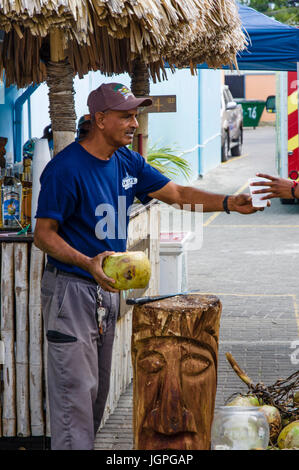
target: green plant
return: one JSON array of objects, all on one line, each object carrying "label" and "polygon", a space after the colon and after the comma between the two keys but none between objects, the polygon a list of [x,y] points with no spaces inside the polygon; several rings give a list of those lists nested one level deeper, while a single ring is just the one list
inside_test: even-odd
[{"label": "green plant", "polygon": [[177,155],[178,151],[176,148],[167,146],[163,147],[158,147],[158,144],[149,145],[146,158],[148,163],[159,171],[163,174],[170,177],[175,176],[181,174],[188,180],[191,175],[191,168],[189,162],[181,156]]},{"label": "green plant", "polygon": [[191,169],[188,161],[180,156],[175,155],[176,150],[170,147],[162,147],[158,148],[156,143],[152,146],[149,146],[147,156],[147,160],[149,164],[150,164],[162,173],[168,176],[175,176],[181,174],[187,179],[189,179],[191,175]]},{"label": "green plant", "polygon": [[299,13],[297,5],[297,2],[288,0],[273,0],[270,2],[266,0],[239,0],[239,2],[249,6],[256,10],[261,12],[283,23],[296,26],[299,25]]}]

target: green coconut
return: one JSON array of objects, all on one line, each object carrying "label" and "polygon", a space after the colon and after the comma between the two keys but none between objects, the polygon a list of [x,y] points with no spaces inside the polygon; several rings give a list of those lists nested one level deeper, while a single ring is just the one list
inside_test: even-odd
[{"label": "green coconut", "polygon": [[291,418],[289,417],[284,417],[286,418],[282,418],[282,428],[286,427],[286,426],[292,422]]},{"label": "green coconut", "polygon": [[282,422],[281,417],[279,410],[275,407],[270,405],[264,405],[259,407],[259,411],[263,413],[267,420],[269,425],[270,435],[270,439],[272,443],[276,442],[276,440],[278,436],[281,429]]},{"label": "green coconut", "polygon": [[140,251],[127,251],[125,252],[117,252],[106,257],[103,262],[103,270],[106,275],[116,281],[112,286],[116,289],[123,290],[145,288],[148,284],[151,274],[151,267],[150,262],[144,252]]},{"label": "green coconut", "polygon": [[255,406],[259,406],[260,404],[258,398],[252,395],[245,396],[239,395],[227,404],[226,406],[241,406],[246,407]]},{"label": "green coconut", "polygon": [[283,428],[278,437],[277,443],[280,449],[286,449],[299,448],[299,420],[297,420],[292,422],[285,427]]},{"label": "green coconut", "polygon": [[293,398],[293,402],[296,404],[299,404],[299,391],[296,391],[294,394]]}]

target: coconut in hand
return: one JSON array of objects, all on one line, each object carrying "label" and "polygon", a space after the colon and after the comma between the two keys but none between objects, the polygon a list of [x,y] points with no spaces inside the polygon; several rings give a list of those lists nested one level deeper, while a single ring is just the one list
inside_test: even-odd
[{"label": "coconut in hand", "polygon": [[127,251],[125,252],[117,252],[106,257],[103,262],[103,272],[109,277],[115,280],[114,288],[119,290],[136,289],[145,288],[149,282],[151,274],[151,267],[150,262],[144,252],[140,251]]}]

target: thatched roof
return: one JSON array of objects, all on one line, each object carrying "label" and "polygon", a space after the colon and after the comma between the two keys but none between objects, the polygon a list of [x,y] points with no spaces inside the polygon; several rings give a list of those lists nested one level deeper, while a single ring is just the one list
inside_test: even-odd
[{"label": "thatched roof", "polygon": [[107,74],[131,72],[134,59],[139,56],[149,65],[152,77],[156,79],[164,68],[164,60],[167,60],[170,66],[182,67],[206,61],[213,67],[234,63],[236,54],[245,47],[245,37],[242,31],[235,0],[71,0],[1,0],[0,5],[0,29],[5,31],[4,41],[0,45],[0,72],[5,68],[7,84],[16,83],[20,88],[33,82],[38,83],[46,80],[46,68],[45,63],[49,57],[49,33],[55,28],[63,29],[68,58],[75,72],[82,76],[90,70],[99,70]]}]

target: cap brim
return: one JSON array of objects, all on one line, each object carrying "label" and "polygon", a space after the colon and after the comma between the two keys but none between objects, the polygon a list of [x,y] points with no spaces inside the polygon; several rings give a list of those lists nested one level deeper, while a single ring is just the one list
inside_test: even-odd
[{"label": "cap brim", "polygon": [[143,107],[152,105],[152,100],[149,98],[143,99],[145,98],[140,98],[130,97],[124,102],[116,106],[108,108],[112,110],[117,110],[124,111],[137,108],[138,107]]}]

